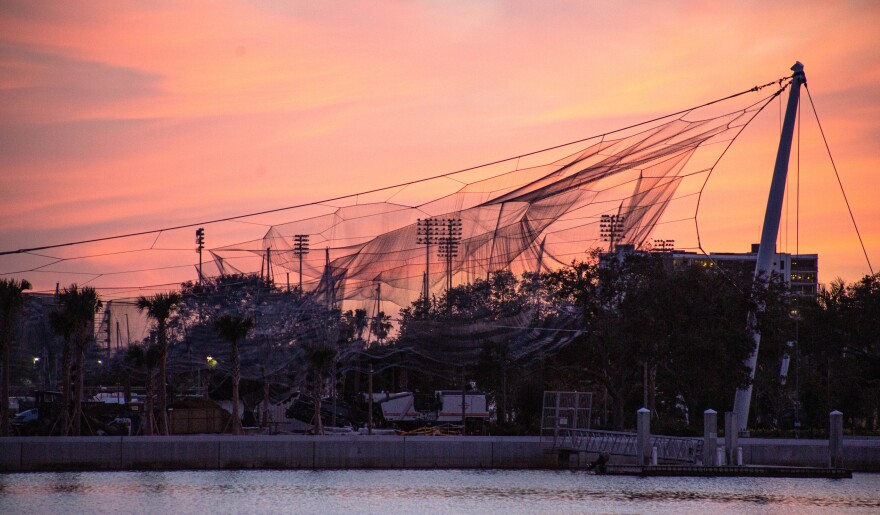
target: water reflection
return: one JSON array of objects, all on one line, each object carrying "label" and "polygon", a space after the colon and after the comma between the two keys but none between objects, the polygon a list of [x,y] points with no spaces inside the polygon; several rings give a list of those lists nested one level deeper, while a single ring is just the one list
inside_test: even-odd
[{"label": "water reflection", "polygon": [[86,473],[0,474],[0,513],[151,513],[162,512],[265,513],[282,511],[304,513],[502,513],[506,515],[541,512],[556,513],[704,513],[712,510],[713,515],[744,512],[789,513],[829,512],[842,513],[880,513],[880,475],[855,474],[852,480],[729,478],[646,478],[595,476],[576,472],[553,471],[477,471],[455,470],[413,471],[390,470],[274,471],[210,471]]}]

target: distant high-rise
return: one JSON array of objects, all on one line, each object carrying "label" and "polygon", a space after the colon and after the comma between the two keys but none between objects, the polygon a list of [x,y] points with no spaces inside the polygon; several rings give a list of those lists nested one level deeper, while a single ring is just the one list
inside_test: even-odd
[{"label": "distant high-rise", "polygon": [[[811,297],[818,294],[818,254],[794,254],[777,252],[774,256],[772,263],[772,270],[780,275],[788,286],[792,294],[802,297]],[[689,251],[675,250],[665,250],[655,253],[662,254],[662,258],[671,268],[686,266],[690,264],[700,265],[706,267],[716,267],[741,272],[754,273],[759,244],[753,244],[750,252],[742,253],[714,252],[707,255]],[[629,254],[648,253],[643,251],[636,251],[632,245],[618,245],[613,255],[620,259]],[[600,256],[600,260],[610,259],[611,254],[605,253]]]}]

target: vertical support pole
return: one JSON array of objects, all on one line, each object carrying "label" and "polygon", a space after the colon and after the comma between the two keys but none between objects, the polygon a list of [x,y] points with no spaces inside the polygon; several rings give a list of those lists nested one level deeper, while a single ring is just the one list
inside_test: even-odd
[{"label": "vertical support pole", "polygon": [[[806,82],[803,65],[797,61],[791,68],[793,72],[785,115],[765,214],[755,271],[755,279],[763,278],[769,281],[776,250],[775,245],[779,228],[794,129],[798,109],[800,86]],[[750,381],[747,387],[736,390],[734,407],[739,425],[738,430],[745,433],[747,428],[752,389],[760,341],[760,334],[757,329],[757,313],[763,312],[765,307],[759,304],[756,308],[756,313],[749,313],[748,326],[752,332],[755,345],[754,350],[745,363],[750,372]]]},{"label": "vertical support pole", "polygon": [[461,396],[461,408],[462,436],[466,435],[466,388],[465,369],[462,365],[461,374],[461,387],[462,391]]},{"label": "vertical support pole", "polygon": [[327,292],[327,297],[326,301],[328,313],[332,309],[333,301],[331,297],[333,289],[331,282],[331,276],[329,254],[329,247],[325,247],[325,272]]},{"label": "vertical support pole", "polygon": [[266,283],[268,284],[273,282],[273,278],[271,264],[271,247],[268,247],[266,257]]},{"label": "vertical support pole", "polygon": [[368,413],[368,435],[372,435],[373,421],[373,412],[372,414],[373,406],[373,365],[371,364],[369,368],[368,383],[369,400]]},{"label": "vertical support pole", "polygon": [[111,307],[112,299],[106,303],[106,314],[107,330],[106,328],[107,336],[107,357],[108,361],[111,356],[112,351],[111,347],[112,339],[112,324]]},{"label": "vertical support pole", "polygon": [[637,411],[637,464],[640,466],[648,465],[651,454],[650,427],[650,411],[643,407]]},{"label": "vertical support pole", "polygon": [[704,440],[703,451],[703,466],[709,466],[718,465],[715,461],[717,442],[717,411],[710,409],[704,410],[704,429],[703,436]]},{"label": "vertical support pole", "polygon": [[726,458],[727,464],[732,465],[736,463],[736,449],[738,445],[738,438],[739,432],[738,417],[736,412],[725,412],[725,442]]},{"label": "vertical support pole", "polygon": [[337,390],[338,384],[338,379],[337,375],[338,373],[335,359],[332,367],[333,383],[333,404],[332,425],[334,428],[337,427],[337,402],[338,394]]},{"label": "vertical support pole", "polygon": [[829,455],[829,466],[832,468],[843,468],[843,416],[842,412],[836,410],[829,413],[829,439],[828,443]]}]

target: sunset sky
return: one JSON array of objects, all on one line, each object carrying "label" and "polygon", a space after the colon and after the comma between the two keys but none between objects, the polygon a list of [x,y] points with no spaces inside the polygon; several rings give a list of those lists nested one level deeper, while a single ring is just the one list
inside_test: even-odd
[{"label": "sunset sky", "polygon": [[[785,76],[796,59],[804,63],[809,87],[875,271],[880,264],[880,2],[558,2],[446,1],[294,2],[148,1],[76,2],[1,0],[0,17],[0,252],[185,224],[297,204],[421,178],[593,135],[712,100]],[[744,251],[758,239],[778,140],[779,108],[774,103],[737,142],[711,178],[699,219],[706,251]],[[857,279],[869,271],[804,93],[800,162],[800,251],[820,254],[820,280]],[[169,259],[154,254],[105,256],[94,266],[142,268],[197,262],[192,250]],[[43,253],[52,256],[73,256],[151,246],[154,237]],[[240,223],[241,230],[209,241],[210,247],[261,237],[266,227]],[[79,279],[48,273],[20,273],[42,290]],[[0,257],[0,274],[40,265],[36,256]],[[781,249],[795,252],[794,204],[789,204]],[[191,229],[161,241],[168,248],[192,247]],[[157,272],[149,279],[159,284],[177,279]],[[286,222],[284,212],[262,223]],[[116,284],[137,287],[121,276]]]}]

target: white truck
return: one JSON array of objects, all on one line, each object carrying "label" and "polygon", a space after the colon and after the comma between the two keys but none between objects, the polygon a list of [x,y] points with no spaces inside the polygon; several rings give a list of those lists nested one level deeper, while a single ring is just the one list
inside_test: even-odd
[{"label": "white truck", "polygon": [[[462,416],[462,395],[461,391],[448,390],[436,391],[434,396],[410,392],[388,393],[374,394],[373,398],[374,402],[380,405],[384,419],[390,423],[411,425],[461,422]],[[464,413],[466,418],[474,418],[487,419],[489,416],[485,394],[477,392],[466,392],[464,396],[465,406]]]}]

